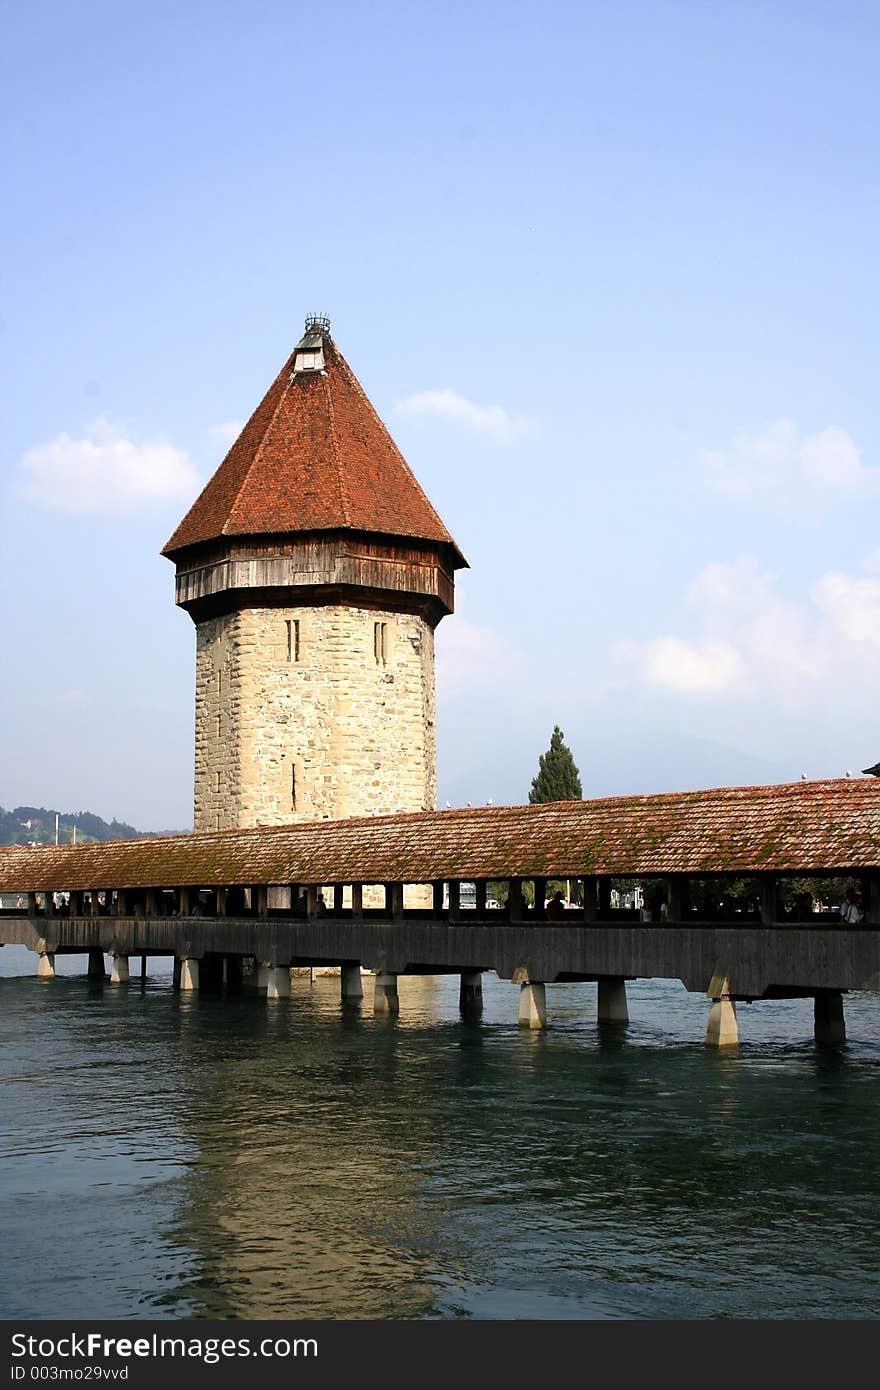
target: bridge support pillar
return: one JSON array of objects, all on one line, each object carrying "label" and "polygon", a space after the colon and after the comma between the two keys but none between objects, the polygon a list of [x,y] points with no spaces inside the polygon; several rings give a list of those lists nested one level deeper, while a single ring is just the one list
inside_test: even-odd
[{"label": "bridge support pillar", "polygon": [[399,1010],[399,1001],[397,979],[397,974],[385,972],[378,972],[375,977],[374,1000],[374,1013],[379,1014],[397,1014]]},{"label": "bridge support pillar", "polygon": [[290,998],[291,990],[290,970],[288,966],[279,966],[274,964],[267,967],[267,999]]},{"label": "bridge support pillar", "polygon": [[343,1001],[355,1001],[363,998],[363,990],[360,963],[343,963],[341,967],[341,997]]},{"label": "bridge support pillar", "polygon": [[227,955],[224,959],[223,975],[226,988],[232,990],[240,990],[243,986],[243,957],[234,955]]},{"label": "bridge support pillar", "polygon": [[199,960],[192,958],[182,958],[180,962],[180,979],[179,986],[181,991],[188,992],[199,991]]},{"label": "bridge support pillar", "polygon": [[113,954],[111,971],[110,982],[116,984],[128,983],[130,979],[130,972],[128,956],[119,954]]},{"label": "bridge support pillar", "polygon": [[257,988],[261,990],[268,989],[269,977],[271,966],[267,963],[260,961],[257,964]]},{"label": "bridge support pillar", "polygon": [[55,968],[55,956],[54,952],[44,952],[40,954],[37,969],[37,976],[43,978],[54,978],[56,973]]},{"label": "bridge support pillar", "polygon": [[538,981],[528,981],[521,984],[521,989],[519,1007],[519,1025],[533,1029],[544,1029],[547,1025],[545,983]]},{"label": "bridge support pillar", "polygon": [[91,948],[88,953],[88,978],[101,980],[105,979],[105,963],[103,950],[96,948]]},{"label": "bridge support pillar", "polygon": [[846,1035],[842,993],[834,991],[825,991],[816,994],[814,1000],[814,1035],[816,1043],[829,1044],[840,1043],[846,1041]]},{"label": "bridge support pillar", "polygon": [[707,1046],[714,1047],[734,1046],[738,1044],[738,1029],[735,1006],[729,995],[729,984],[727,979],[711,981],[710,988],[710,995],[712,1002],[709,1013],[705,1042]]},{"label": "bridge support pillar", "polygon": [[599,1023],[627,1023],[629,1019],[625,980],[620,977],[599,978],[597,996],[597,1019]]},{"label": "bridge support pillar", "polygon": [[459,1004],[461,1012],[473,1012],[482,1010],[483,1004],[481,972],[462,972],[460,979],[460,989]]}]

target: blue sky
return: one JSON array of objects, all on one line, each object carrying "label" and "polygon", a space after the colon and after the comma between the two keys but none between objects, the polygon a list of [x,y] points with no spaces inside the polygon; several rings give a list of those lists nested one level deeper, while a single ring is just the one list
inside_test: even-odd
[{"label": "blue sky", "polygon": [[590,795],[840,775],[880,758],[877,693],[880,676],[880,435],[876,410],[878,183],[877,6],[845,3],[386,4],[103,4],[0,3],[5,143],[0,315],[5,393],[2,470],[3,642],[1,804],[30,801],[115,815],[145,828],[187,828],[192,818],[193,625],[173,604],[172,568],[158,553],[200,486],[222,459],[229,428],[250,414],[314,310],[330,313],[335,338],[472,566],[458,582],[458,612],[438,629],[439,802],[522,801],[555,722],[561,724]]}]

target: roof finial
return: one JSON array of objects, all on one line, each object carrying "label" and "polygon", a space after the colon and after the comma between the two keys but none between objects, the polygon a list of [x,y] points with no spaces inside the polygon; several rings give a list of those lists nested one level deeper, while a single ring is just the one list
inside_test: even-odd
[{"label": "roof finial", "polygon": [[330,320],[327,315],[315,314],[309,314],[305,320],[305,333],[316,331],[325,333],[329,333],[330,327]]}]

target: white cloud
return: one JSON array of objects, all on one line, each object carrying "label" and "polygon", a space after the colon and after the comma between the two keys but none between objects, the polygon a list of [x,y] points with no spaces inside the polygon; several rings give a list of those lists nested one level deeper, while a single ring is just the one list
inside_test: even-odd
[{"label": "white cloud", "polygon": [[688,613],[699,631],[686,637],[670,632],[644,642],[618,644],[616,658],[648,688],[688,697],[715,698],[749,698],[760,703],[762,716],[773,704],[786,709],[811,706],[840,713],[846,706],[871,701],[880,677],[880,577],[828,571],[812,584],[800,602],[780,595],[776,575],[761,569],[752,557],[742,557],[732,564],[710,564],[696,576],[684,597],[683,621]]},{"label": "white cloud", "polygon": [[209,432],[212,438],[227,451],[240,434],[245,422],[237,420],[232,420],[209,426]]},{"label": "white cloud", "polygon": [[436,643],[436,678],[439,697],[453,699],[475,688],[485,688],[508,681],[522,668],[520,655],[504,637],[489,628],[468,622],[457,613],[454,617],[446,620],[437,630]]},{"label": "white cloud", "polygon": [[511,415],[500,405],[478,405],[450,388],[438,388],[416,393],[394,403],[394,412],[401,416],[420,417],[430,416],[450,420],[467,428],[490,437],[501,443],[508,443],[536,428],[536,422],[525,417]]},{"label": "white cloud", "polygon": [[839,501],[860,497],[880,495],[880,468],[869,468],[863,464],[859,447],[846,431],[836,426],[830,426],[813,436],[802,438],[791,421],[779,420],[758,433],[737,435],[726,450],[701,450],[700,462],[710,486],[728,499],[761,504],[784,515],[801,515],[822,510]]},{"label": "white cloud", "polygon": [[23,453],[19,466],[23,476],[21,491],[25,499],[48,508],[82,514],[107,514],[132,512],[169,501],[189,503],[199,490],[201,480],[185,452],[164,441],[147,441],[138,445],[105,419],[96,420],[84,438],[74,439],[64,433]]},{"label": "white cloud", "polygon": [[665,636],[646,643],[641,654],[643,679],[647,684],[670,691],[696,695],[715,695],[729,693],[743,687],[746,679],[745,667],[740,653],[727,642],[709,639],[691,643],[673,636]]}]

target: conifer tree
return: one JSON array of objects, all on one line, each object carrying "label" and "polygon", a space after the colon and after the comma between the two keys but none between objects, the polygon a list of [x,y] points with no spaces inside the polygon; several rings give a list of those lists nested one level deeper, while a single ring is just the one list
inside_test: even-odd
[{"label": "conifer tree", "polygon": [[532,782],[529,797],[530,804],[582,798],[582,788],[578,770],[571,752],[564,742],[560,726],[555,726],[552,734],[548,751],[540,756],[538,773]]}]

